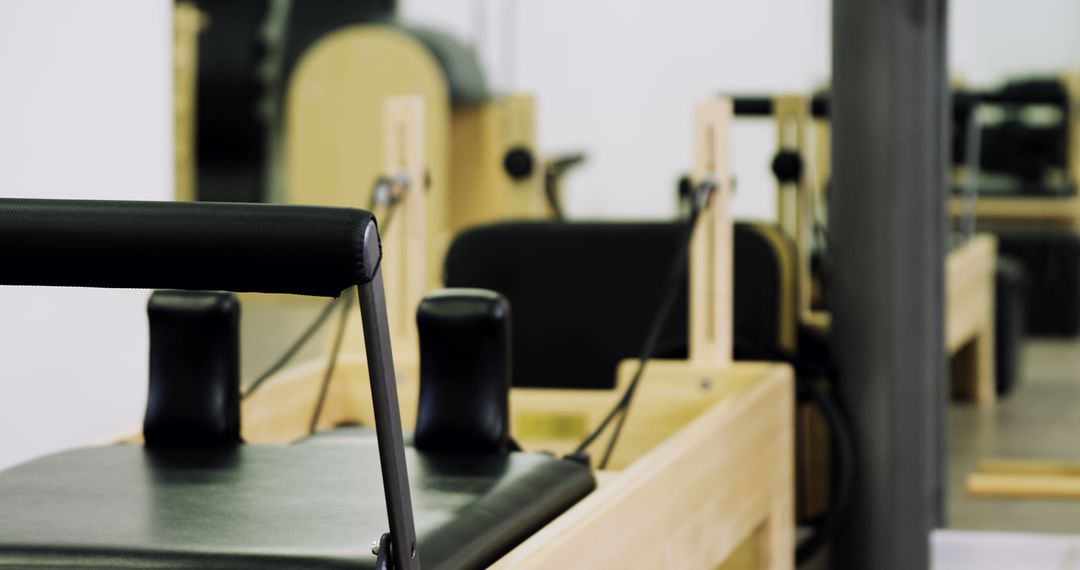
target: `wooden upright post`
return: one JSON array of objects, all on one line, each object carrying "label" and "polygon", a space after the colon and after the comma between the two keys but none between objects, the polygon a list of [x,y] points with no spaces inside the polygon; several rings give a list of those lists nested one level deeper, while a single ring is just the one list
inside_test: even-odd
[{"label": "wooden upright post", "polygon": [[1068,149],[1068,154],[1066,162],[1067,170],[1066,175],[1074,185],[1080,182],[1080,69],[1074,69],[1063,74],[1062,81],[1066,88],[1068,109],[1067,107]]},{"label": "wooden upright post", "polygon": [[427,243],[426,180],[425,105],[421,96],[399,96],[386,99],[384,114],[384,133],[386,144],[384,175],[389,178],[404,179],[407,184],[407,190],[389,218],[381,221],[388,227],[379,229],[384,230],[382,267],[385,274],[389,311],[389,322],[395,353],[399,355],[414,355],[419,352],[415,322],[415,310],[427,289]]},{"label": "wooden upright post", "polygon": [[810,129],[812,125],[811,98],[800,95],[781,95],[773,100],[774,117],[777,128],[777,146],[779,150],[796,152],[803,160],[803,170],[796,184],[778,182],[777,202],[778,206],[778,221],[781,227],[795,242],[797,253],[797,275],[798,317],[805,322],[811,311],[811,237],[813,218],[811,209],[814,174],[808,170],[817,166],[813,161],[810,146]]},{"label": "wooden upright post", "polygon": [[732,279],[733,238],[729,202],[732,191],[730,176],[729,151],[729,134],[733,115],[732,102],[727,99],[717,99],[699,105],[696,110],[695,123],[695,154],[694,177],[697,183],[707,180],[713,181],[718,185],[707,208],[701,212],[692,241],[690,257],[690,361],[725,367],[732,361],[733,298]]},{"label": "wooden upright post", "polygon": [[178,201],[191,201],[197,199],[195,186],[196,160],[195,152],[196,92],[198,53],[198,34],[205,24],[203,15],[191,2],[179,2],[174,5],[173,19],[174,29],[173,60],[174,118],[174,149],[175,165],[174,198]]}]

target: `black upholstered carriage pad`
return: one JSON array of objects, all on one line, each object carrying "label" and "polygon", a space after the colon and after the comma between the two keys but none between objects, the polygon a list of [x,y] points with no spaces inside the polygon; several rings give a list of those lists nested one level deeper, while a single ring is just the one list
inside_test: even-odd
[{"label": "black upholstered carriage pad", "polygon": [[[158,450],[126,445],[80,449],[40,458],[0,473],[0,567],[62,567],[121,568],[144,567],[253,568],[373,568],[372,542],[388,529],[376,444],[373,439],[346,446],[239,446],[214,450]],[[406,449],[423,568],[469,568],[489,564],[595,488],[590,471],[582,465],[539,454],[433,455]]]}]

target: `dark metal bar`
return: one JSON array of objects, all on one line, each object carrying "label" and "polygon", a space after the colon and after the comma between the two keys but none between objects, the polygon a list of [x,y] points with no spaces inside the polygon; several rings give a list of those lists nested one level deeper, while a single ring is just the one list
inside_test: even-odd
[{"label": "dark metal bar", "polygon": [[[774,110],[773,95],[732,96],[734,115],[738,117],[771,117]],[[829,98],[827,94],[817,93],[811,99],[811,114],[814,118],[823,119],[829,117]]]},{"label": "dark metal bar", "polygon": [[736,96],[732,98],[733,108],[733,112],[735,116],[744,117],[750,117],[757,116],[764,117],[771,116],[773,112],[773,100],[771,96],[766,95],[764,96]]},{"label": "dark metal bar", "polygon": [[840,528],[835,551],[837,568],[909,569],[930,567],[929,532],[943,522],[946,361],[944,338],[945,183],[948,158],[946,139],[948,99],[945,71],[945,0],[833,0],[832,170],[833,182],[830,227],[832,255],[833,349],[840,376],[838,390],[853,424],[858,453],[858,480],[852,505]]},{"label": "dark metal bar", "polygon": [[[398,396],[391,348],[383,282],[381,271],[377,271],[370,282],[358,286],[358,291],[367,357],[384,491],[390,528],[392,555],[395,570],[418,570],[420,565],[406,462]],[[378,256],[378,239],[366,239],[369,248],[375,248],[369,255]],[[373,223],[367,231],[376,231]],[[379,537],[369,537],[373,541]]]}]

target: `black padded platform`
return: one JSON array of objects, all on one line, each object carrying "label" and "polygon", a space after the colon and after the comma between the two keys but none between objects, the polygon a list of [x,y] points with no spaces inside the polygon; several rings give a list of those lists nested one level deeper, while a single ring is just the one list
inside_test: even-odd
[{"label": "black padded platform", "polygon": [[[206,450],[170,450],[166,453],[130,446],[88,448],[56,454],[0,472],[0,567],[45,567],[74,566],[96,568],[147,567],[252,568],[374,568],[371,543],[388,529],[375,438],[356,438],[348,445],[240,446]],[[594,488],[593,478],[585,466],[544,455],[518,453],[467,456],[424,454],[408,449],[407,456],[423,568],[466,568],[488,565]]]},{"label": "black padded platform", "polygon": [[[447,287],[476,287],[496,291],[505,296],[513,309],[513,385],[519,387],[613,389],[618,362],[637,356],[655,310],[663,296],[668,266],[681,242],[685,222],[501,222],[499,223],[471,228],[456,236],[445,259],[445,283]],[[738,344],[736,358],[763,358],[758,352],[744,355],[742,344],[759,345],[795,351],[781,341],[781,295],[793,294],[785,290],[785,262],[778,247],[794,248],[779,232],[771,232],[763,224],[740,222],[734,226],[734,324],[736,337],[747,342]],[[687,352],[688,286],[680,286],[672,311],[661,332],[656,358],[685,358]],[[559,279],[563,275],[575,276],[571,279]]]}]

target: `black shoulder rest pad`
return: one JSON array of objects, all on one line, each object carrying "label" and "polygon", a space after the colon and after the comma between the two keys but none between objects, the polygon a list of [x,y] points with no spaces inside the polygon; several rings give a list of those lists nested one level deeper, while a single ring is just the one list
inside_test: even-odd
[{"label": "black shoulder rest pad", "polygon": [[420,350],[420,377],[419,406],[414,439],[416,449],[423,451],[462,453],[500,453],[508,451],[509,433],[509,395],[511,384],[511,344],[510,304],[503,296],[491,291],[476,289],[446,289],[427,294],[419,305],[417,316]]},{"label": "black shoulder rest pad", "polygon": [[336,296],[349,287],[372,280],[382,256],[373,214],[357,209],[260,204],[0,199],[0,285],[77,286],[115,288],[159,288]]}]

